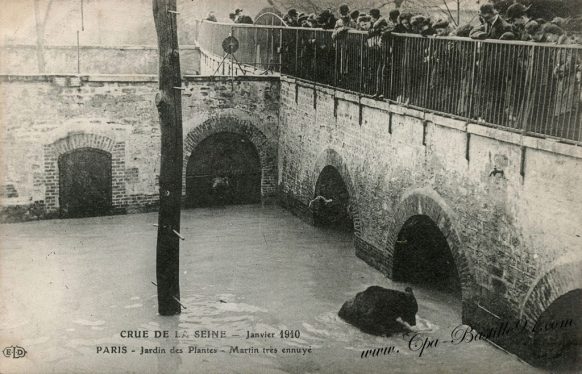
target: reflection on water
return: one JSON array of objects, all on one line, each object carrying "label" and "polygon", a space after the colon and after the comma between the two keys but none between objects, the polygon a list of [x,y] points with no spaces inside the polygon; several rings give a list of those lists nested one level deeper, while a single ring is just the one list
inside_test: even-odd
[{"label": "reflection on water", "polygon": [[[182,233],[187,239],[181,243],[181,301],[187,307],[180,316],[162,317],[157,315],[155,280],[155,242],[157,214],[150,214],[36,222],[0,226],[1,257],[0,266],[0,344],[24,346],[28,353],[24,359],[0,362],[0,372],[104,372],[169,373],[173,372],[300,373],[342,373],[407,372],[489,372],[493,362],[496,372],[535,372],[533,368],[483,342],[450,347],[442,346],[425,351],[421,358],[408,348],[408,340],[401,336],[385,338],[365,334],[340,319],[336,314],[344,301],[373,284],[403,290],[406,284],[396,284],[355,257],[350,234],[312,227],[278,207],[237,206],[225,208],[188,210],[183,212]],[[419,306],[418,325],[431,338],[447,338],[454,327],[460,323],[460,302],[454,295],[414,287]],[[399,353],[365,359],[359,358],[363,349],[394,346]],[[195,331],[226,331],[224,338],[195,338]],[[124,338],[120,335],[123,330],[149,331],[148,338]],[[282,340],[280,330],[299,331],[299,336]],[[246,338],[248,333],[274,334],[273,338]],[[169,331],[169,338],[154,338],[154,331]],[[141,354],[142,349],[155,350],[167,352]],[[218,353],[196,353],[215,348]],[[239,353],[229,353],[236,347]]]}]

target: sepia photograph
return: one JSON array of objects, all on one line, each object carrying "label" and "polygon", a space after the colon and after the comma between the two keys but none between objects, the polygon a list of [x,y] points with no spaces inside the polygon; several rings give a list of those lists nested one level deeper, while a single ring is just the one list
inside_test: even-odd
[{"label": "sepia photograph", "polygon": [[581,373],[582,365],[582,0],[0,0],[0,373],[197,373],[349,374],[398,373]]}]

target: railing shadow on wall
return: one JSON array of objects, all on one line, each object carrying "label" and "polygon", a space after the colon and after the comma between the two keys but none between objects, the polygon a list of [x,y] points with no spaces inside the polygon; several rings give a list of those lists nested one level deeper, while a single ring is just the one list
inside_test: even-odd
[{"label": "railing shadow on wall", "polygon": [[230,24],[202,21],[196,24],[197,45],[205,52],[223,58],[222,41],[230,34],[238,39],[240,47],[234,55],[241,64],[261,69],[263,73],[278,73],[361,95],[472,122],[535,136],[551,138],[582,146],[582,95],[581,86],[582,46],[491,40],[477,40],[455,37],[423,37],[419,35],[397,34],[370,37],[364,32],[351,30],[338,38],[332,38],[332,31],[327,30],[289,27]]}]

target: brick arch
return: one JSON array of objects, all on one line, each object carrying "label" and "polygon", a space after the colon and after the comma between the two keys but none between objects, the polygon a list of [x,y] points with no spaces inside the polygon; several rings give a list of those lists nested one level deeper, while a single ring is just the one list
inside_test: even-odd
[{"label": "brick arch", "polygon": [[525,318],[532,327],[548,307],[560,297],[571,291],[578,289],[582,289],[582,255],[578,255],[576,259],[571,256],[566,256],[557,261],[554,267],[537,278],[528,292],[520,309],[520,318]]},{"label": "brick arch", "polygon": [[57,156],[67,153],[80,148],[92,148],[101,150],[112,154],[115,145],[115,141],[108,137],[101,135],[81,133],[75,133],[55,141],[52,145],[53,146]]},{"label": "brick arch", "polygon": [[320,174],[326,166],[332,166],[337,170],[346,186],[350,197],[353,216],[354,234],[357,238],[361,238],[361,228],[360,211],[358,201],[358,196],[352,180],[351,175],[344,160],[341,155],[331,148],[328,148],[320,154],[315,163],[311,177],[311,198],[315,197],[316,189],[316,185]]},{"label": "brick arch", "polygon": [[117,142],[113,139],[107,136],[90,133],[80,132],[75,132],[44,146],[45,197],[45,204],[47,213],[56,213],[59,208],[59,177],[58,160],[61,155],[80,149],[87,148],[98,149],[111,154],[112,168],[112,204],[114,208],[122,207],[125,196],[125,142]]},{"label": "brick arch", "polygon": [[[399,234],[405,223],[413,216],[422,215],[429,217],[437,226],[447,241],[450,250],[455,263],[461,285],[461,296],[463,305],[467,305],[472,298],[471,294],[475,283],[472,275],[470,263],[463,250],[462,243],[455,225],[455,214],[448,206],[444,200],[435,191],[428,189],[410,191],[404,195],[397,207],[393,222],[389,226],[386,244],[387,258],[386,264],[389,278],[392,278],[394,271],[393,264],[394,266],[395,245]],[[463,308],[463,314],[465,314],[465,308]]]},{"label": "brick arch", "polygon": [[194,150],[202,141],[210,136],[223,132],[228,132],[242,135],[250,141],[255,147],[258,153],[261,166],[261,198],[263,202],[276,197],[277,165],[276,166],[277,155],[276,148],[271,145],[265,135],[250,120],[242,119],[233,115],[223,115],[210,118],[189,132],[184,139],[182,191],[184,197],[186,193],[186,171],[188,162],[191,154]]}]

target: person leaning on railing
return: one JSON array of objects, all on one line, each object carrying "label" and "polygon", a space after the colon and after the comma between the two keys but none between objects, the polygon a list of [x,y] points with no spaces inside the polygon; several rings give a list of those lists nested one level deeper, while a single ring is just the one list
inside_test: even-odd
[{"label": "person leaning on railing", "polygon": [[[580,125],[573,121],[578,118],[579,121],[582,104],[580,94],[580,78],[582,53],[575,49],[564,48],[556,50],[555,66],[552,72],[554,79],[557,80],[555,100],[553,107],[553,119],[551,122],[553,127],[547,134],[561,137],[566,137],[572,139],[580,139]],[[557,44],[569,44],[573,43],[573,38],[563,34],[558,37]],[[557,26],[552,25],[555,33],[550,38],[556,37],[558,32]]]},{"label": "person leaning on railing", "polygon": [[283,18],[283,21],[290,27],[297,27],[299,26],[298,17],[298,13],[296,9],[289,9],[287,13]]},{"label": "person leaning on railing", "polygon": [[491,3],[481,5],[479,15],[482,24],[471,31],[470,37],[474,39],[499,39],[504,33],[512,31],[512,26],[503,19],[497,12]]},{"label": "person leaning on railing", "polygon": [[398,18],[398,22],[393,31],[393,32],[398,33],[411,33],[412,31],[412,27],[410,23],[412,17],[412,13],[401,13]]},{"label": "person leaning on railing", "polygon": [[382,16],[378,9],[372,9],[368,12],[371,18],[372,24],[371,28],[368,33],[368,37],[375,41],[373,44],[376,49],[376,54],[379,57],[376,69],[376,84],[374,98],[381,100],[384,99],[384,94],[387,93],[389,85],[386,87],[388,83],[388,74],[391,69],[390,62],[388,57],[389,49],[389,38],[396,25],[391,21]]},{"label": "person leaning on railing", "polygon": [[520,3],[516,3],[507,8],[507,20],[511,23],[512,27],[512,32],[515,36],[515,40],[527,41],[532,40],[531,36],[526,30],[526,24],[533,20],[527,16],[526,7]]}]

